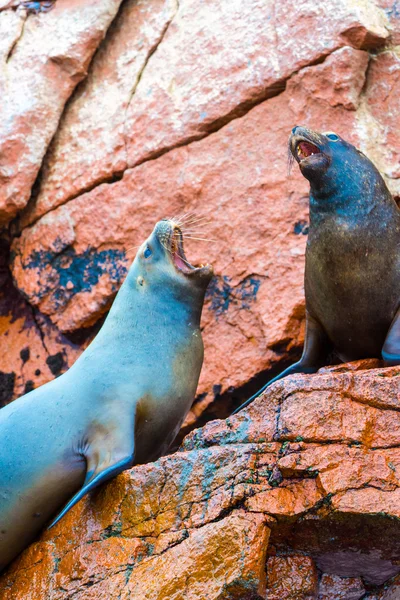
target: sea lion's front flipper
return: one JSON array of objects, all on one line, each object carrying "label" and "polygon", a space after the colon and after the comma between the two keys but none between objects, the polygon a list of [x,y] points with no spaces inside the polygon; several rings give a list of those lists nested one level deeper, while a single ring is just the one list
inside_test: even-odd
[{"label": "sea lion's front flipper", "polygon": [[385,340],[382,350],[382,356],[384,360],[389,366],[394,365],[400,364],[400,308],[399,308],[393,321],[390,328]]},{"label": "sea lion's front flipper", "polygon": [[87,473],[83,486],[72,498],[63,509],[51,523],[48,528],[49,529],[53,527],[82,497],[99,485],[134,465],[134,424],[127,419],[126,422],[112,428],[110,423],[107,432],[102,426],[94,432],[84,453],[87,464]]},{"label": "sea lion's front flipper", "polygon": [[306,315],[306,329],[303,353],[300,360],[287,368],[274,378],[268,382],[257,392],[231,414],[235,414],[247,406],[269,387],[272,384],[288,375],[298,373],[312,374],[316,372],[325,362],[327,356],[331,349],[331,344],[327,335],[322,327],[317,320],[308,313]]}]

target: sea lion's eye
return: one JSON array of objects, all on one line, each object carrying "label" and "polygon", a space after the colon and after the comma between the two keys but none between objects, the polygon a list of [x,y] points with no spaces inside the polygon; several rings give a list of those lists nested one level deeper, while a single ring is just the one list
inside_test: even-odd
[{"label": "sea lion's eye", "polygon": [[324,134],[329,140],[333,141],[337,141],[339,140],[339,136],[334,133],[330,132],[328,132]]},{"label": "sea lion's eye", "polygon": [[150,246],[146,246],[146,247],[143,254],[144,258],[149,258],[152,254],[152,252],[150,248],[148,247]]}]

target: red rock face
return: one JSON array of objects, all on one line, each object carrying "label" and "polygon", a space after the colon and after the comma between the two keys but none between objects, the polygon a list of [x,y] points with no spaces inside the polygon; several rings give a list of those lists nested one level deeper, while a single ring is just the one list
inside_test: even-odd
[{"label": "red rock face", "polygon": [[119,0],[88,1],[83,4],[72,0],[58,0],[53,10],[48,13],[28,14],[24,11],[6,10],[0,13],[0,33],[4,30],[5,36],[1,35],[0,52],[2,63],[2,73],[0,77],[0,88],[3,109],[0,127],[0,225],[7,224],[27,203],[44,155],[51,139],[55,132],[66,101],[79,81],[84,78],[91,58],[121,4]]}]

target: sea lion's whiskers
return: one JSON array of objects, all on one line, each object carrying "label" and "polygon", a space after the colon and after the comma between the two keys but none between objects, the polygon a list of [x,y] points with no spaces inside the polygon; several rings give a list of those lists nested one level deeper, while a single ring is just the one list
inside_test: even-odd
[{"label": "sea lion's whiskers", "polygon": [[171,220],[176,221],[180,220],[178,221],[182,224],[186,222],[189,218],[197,216],[195,211],[189,211],[185,213],[172,218]]},{"label": "sea lion's whiskers", "polygon": [[173,217],[167,220],[174,222],[173,223],[179,227],[182,227],[182,221],[180,217]]},{"label": "sea lion's whiskers", "polygon": [[126,255],[130,254],[133,251],[138,249],[142,244],[137,244],[139,245],[128,248],[125,252]]},{"label": "sea lion's whiskers", "polygon": [[184,227],[181,228],[183,234],[199,231],[205,230],[204,229],[205,227],[211,224],[211,220],[207,222],[201,223],[193,225],[194,226],[191,225],[189,229],[187,229]]},{"label": "sea lion's whiskers", "polygon": [[209,217],[204,217],[197,219],[183,224],[182,226],[183,228],[195,226],[200,226],[203,224],[210,224],[211,222],[212,221],[207,221],[205,220]]},{"label": "sea lion's whiskers", "polygon": [[200,214],[196,211],[192,211],[182,216],[184,217],[180,219],[183,225],[187,225],[192,223],[206,219],[210,215],[211,211],[212,210],[208,210],[205,214]]},{"label": "sea lion's whiskers", "polygon": [[186,219],[184,222],[184,224],[188,224],[189,223],[203,220],[209,217],[210,211],[209,211],[205,214],[195,214],[190,218]]},{"label": "sea lion's whiskers", "polygon": [[196,240],[205,241],[216,243],[217,243],[217,240],[215,240],[207,238],[193,237],[195,236],[186,235],[185,237],[188,239],[192,239]]},{"label": "sea lion's whiskers", "polygon": [[204,229],[190,229],[190,230],[182,232],[183,233],[185,234],[185,238],[186,237],[190,235],[203,235],[207,233]]},{"label": "sea lion's whiskers", "polygon": [[212,222],[213,221],[209,221],[201,220],[202,221],[193,222],[186,224],[182,225],[181,227],[182,233],[185,233],[189,231],[201,230],[209,226]]}]

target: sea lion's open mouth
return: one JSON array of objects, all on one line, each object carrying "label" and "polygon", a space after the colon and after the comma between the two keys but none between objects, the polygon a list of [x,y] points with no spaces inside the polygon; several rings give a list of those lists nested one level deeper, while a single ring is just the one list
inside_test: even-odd
[{"label": "sea lion's open mouth", "polygon": [[178,271],[187,275],[200,271],[206,267],[209,265],[197,265],[195,266],[190,263],[189,262],[184,252],[183,241],[183,237],[181,229],[176,225],[172,230],[170,236],[170,250],[172,258],[173,263],[175,267]]},{"label": "sea lion's open mouth", "polygon": [[296,155],[300,161],[313,155],[321,153],[317,146],[307,141],[299,141],[296,145]]},{"label": "sea lion's open mouth", "polygon": [[319,136],[310,130],[302,127],[295,127],[292,131],[289,143],[290,149],[292,155],[301,167],[310,165],[319,164],[320,160],[324,157],[324,153],[322,149],[323,145],[319,139]]},{"label": "sea lion's open mouth", "polygon": [[331,154],[329,146],[329,142],[324,135],[302,126],[297,126],[292,129],[292,133],[289,139],[289,151],[292,157],[296,160],[303,175],[308,179],[321,176],[329,167],[331,160]]}]

